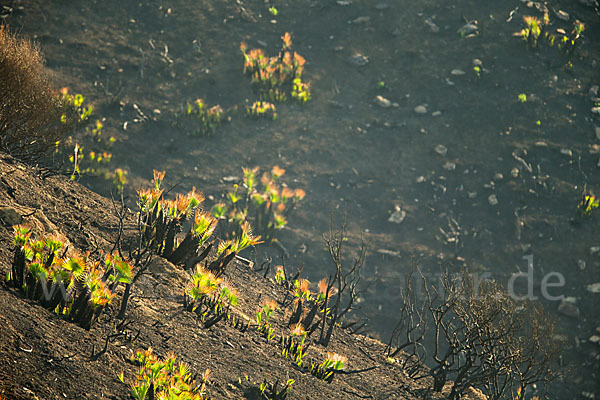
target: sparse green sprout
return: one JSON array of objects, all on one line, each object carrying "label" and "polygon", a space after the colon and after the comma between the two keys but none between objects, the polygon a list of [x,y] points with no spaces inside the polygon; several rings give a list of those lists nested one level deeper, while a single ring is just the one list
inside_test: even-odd
[{"label": "sparse green sprout", "polygon": [[473,67],[473,69],[474,71],[478,78],[479,76],[480,78],[481,72],[481,67],[477,65]]},{"label": "sparse green sprout", "polygon": [[278,14],[279,13],[277,8],[273,6],[271,7],[269,7],[269,11],[273,16],[277,16]]},{"label": "sparse green sprout", "polygon": [[243,167],[243,187],[234,184],[233,190],[227,193],[226,203],[219,203],[210,210],[214,217],[222,219],[227,219],[228,227],[226,231],[229,237],[239,236],[243,239],[243,229],[244,223],[250,220],[257,231],[266,241],[272,241],[276,230],[284,228],[287,224],[286,216],[305,195],[305,191],[301,189],[293,190],[283,184],[278,183],[279,178],[285,173],[285,169],[274,166],[270,173],[264,173],[260,179],[260,185],[258,181],[258,167],[252,169]]},{"label": "sparse green sprout", "polygon": [[537,126],[541,126],[541,120],[537,120],[536,123]]},{"label": "sparse green sprout", "polygon": [[376,88],[379,90],[382,90],[387,88],[385,81],[381,80],[382,81],[377,82]]},{"label": "sparse green sprout", "polygon": [[345,357],[336,353],[327,352],[327,358],[322,363],[318,364],[312,360],[311,361],[310,371],[314,376],[327,382],[331,382],[333,379],[334,373],[342,370],[347,360]]},{"label": "sparse green sprout", "polygon": [[275,280],[278,284],[281,284],[285,282],[286,281],[286,277],[285,273],[284,268],[281,264],[276,267]]},{"label": "sparse green sprout", "polygon": [[600,202],[598,198],[590,191],[585,190],[582,195],[582,199],[578,205],[578,210],[583,216],[588,217],[591,215],[593,209],[598,208]]},{"label": "sparse green sprout", "polygon": [[118,168],[114,170],[113,175],[113,185],[118,193],[122,193],[123,190],[127,181],[127,171],[124,170],[120,168]]},{"label": "sparse green sprout", "polygon": [[75,256],[64,258],[57,253],[64,247],[64,241],[56,236],[45,237],[40,240],[31,240],[31,230],[26,226],[16,225],[14,229],[15,252],[12,268],[6,280],[12,286],[23,291],[28,298],[41,303],[44,307],[77,323],[85,329],[89,329],[99,316],[105,306],[109,305],[115,294],[115,289],[120,283],[131,283],[131,265],[117,256],[107,256],[103,266],[101,262],[93,262],[85,258]]},{"label": "sparse green sprout", "polygon": [[[215,105],[211,107],[208,106],[203,99],[197,99],[192,103],[188,102],[181,113],[176,114],[176,118],[182,115],[196,118],[197,121],[199,121],[199,125],[195,126],[194,134],[199,135],[205,135],[205,136],[213,134],[218,126],[226,120],[225,112],[220,105]],[[173,124],[177,126],[182,122],[180,118]]]},{"label": "sparse green sprout", "polygon": [[283,45],[277,57],[267,57],[262,49],[252,49],[248,51],[245,42],[239,45],[244,57],[244,73],[250,76],[253,85],[262,100],[273,102],[275,101],[282,102],[286,100],[288,94],[302,103],[307,102],[310,98],[310,87],[308,83],[304,83],[301,79],[306,60],[296,52],[291,49],[292,44],[290,34],[286,32],[282,37]]},{"label": "sparse green sprout", "polygon": [[518,96],[518,101],[522,103],[528,102],[527,101],[527,95],[524,93],[520,93]]},{"label": "sparse green sprout", "polygon": [[274,104],[264,101],[255,101],[251,106],[247,107],[247,115],[254,118],[266,118],[274,120],[277,118],[276,108]]},{"label": "sparse green sprout", "polygon": [[[205,399],[206,385],[210,376],[210,371],[208,368],[202,376],[202,383],[198,384],[193,377],[187,365],[183,363],[176,364],[176,358],[172,355],[160,361],[153,353],[152,347],[145,351],[138,351],[135,358],[141,367],[137,374],[136,379],[131,385],[130,395],[136,400],[163,399],[201,400]],[[121,373],[119,378],[123,383],[124,379]]]}]

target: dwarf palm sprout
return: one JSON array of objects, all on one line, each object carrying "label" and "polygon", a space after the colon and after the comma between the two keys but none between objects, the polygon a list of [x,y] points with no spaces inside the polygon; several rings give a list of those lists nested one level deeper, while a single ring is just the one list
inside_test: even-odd
[{"label": "dwarf palm sprout", "polygon": [[[306,60],[299,54],[291,49],[292,43],[290,34],[286,32],[282,38],[283,44],[278,56],[276,57],[267,57],[262,49],[254,49],[248,50],[246,44],[242,42],[240,45],[240,49],[244,57],[244,74],[250,75],[252,84],[262,100],[267,100],[271,102],[276,101],[282,102],[286,100],[289,92],[293,97],[303,103],[310,98],[309,85],[301,82],[301,78]],[[297,87],[301,87],[303,95],[299,97]]]},{"label": "dwarf palm sprout", "polygon": [[332,382],[334,373],[342,371],[347,360],[345,356],[335,353],[327,352],[327,357],[322,363],[318,364],[312,359],[310,368],[311,374],[322,380],[328,382]]},{"label": "dwarf palm sprout", "polygon": [[305,195],[304,190],[300,189],[293,190],[284,185],[278,183],[280,177],[285,173],[285,169],[274,166],[270,172],[266,172],[259,178],[259,168],[243,168],[243,188],[236,184],[226,196],[226,203],[219,203],[211,208],[211,213],[217,218],[227,220],[227,235],[236,236],[246,221],[251,221],[257,232],[268,242],[276,240],[274,236],[276,231],[283,228],[287,225],[286,215],[290,213],[296,205]]},{"label": "dwarf palm sprout", "polygon": [[251,106],[247,106],[246,109],[247,115],[254,118],[267,118],[275,120],[277,117],[276,109],[275,105],[269,102],[263,101],[254,101]]},{"label": "dwarf palm sprout", "polygon": [[[205,389],[210,375],[210,371],[208,368],[202,376],[202,383],[198,385],[193,377],[187,365],[183,363],[176,364],[176,357],[170,354],[166,359],[159,360],[153,353],[153,349],[149,348],[145,352],[139,351],[136,354],[136,358],[141,367],[137,374],[136,381],[131,384],[131,395],[135,400],[158,399],[173,399],[200,400],[204,399]],[[124,378],[122,374],[118,378],[124,383]]]},{"label": "dwarf palm sprout", "polygon": [[89,329],[91,325],[98,317],[106,305],[110,303],[114,296],[114,289],[120,283],[128,283],[131,279],[131,266],[118,257],[107,257],[103,265],[99,262],[93,262],[84,257],[74,256],[66,258],[58,256],[58,251],[64,247],[64,241],[56,236],[46,237],[40,240],[31,240],[31,230],[26,226],[14,226],[15,254],[11,271],[6,279],[14,287],[23,291],[28,298],[38,301],[45,307],[76,322],[85,329]]},{"label": "dwarf palm sprout", "polygon": [[217,290],[222,280],[223,279],[215,277],[211,272],[205,270],[199,265],[197,265],[196,272],[192,277],[192,285],[185,291],[185,296],[189,297],[187,307],[191,306],[193,311],[208,295]]},{"label": "dwarf palm sprout", "polygon": [[[139,221],[143,241],[142,245],[175,264],[183,264],[188,268],[201,261],[207,256],[211,246],[210,243],[202,252],[202,246],[209,242],[215,230],[218,220],[205,211],[199,209],[204,200],[204,195],[193,188],[186,195],[178,194],[174,200],[167,200],[163,198],[162,184],[165,173],[154,171],[154,188],[141,190],[138,191]],[[183,224],[193,216],[192,225],[190,230],[180,242],[177,237],[182,229]]]},{"label": "dwarf palm sprout", "polygon": [[[212,135],[216,129],[225,119],[225,112],[220,105],[216,105],[209,107],[203,99],[197,99],[192,103],[187,103],[182,113],[177,113],[176,116],[180,116],[182,114],[187,117],[195,117],[200,122],[200,126],[194,131],[195,134],[200,135]],[[174,123],[178,125],[178,122]]]}]

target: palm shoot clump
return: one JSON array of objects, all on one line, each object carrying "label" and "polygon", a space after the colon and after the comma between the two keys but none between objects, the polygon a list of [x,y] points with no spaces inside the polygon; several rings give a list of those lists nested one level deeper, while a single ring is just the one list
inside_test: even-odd
[{"label": "palm shoot clump", "polygon": [[[154,187],[150,189],[144,189],[138,190],[138,202],[139,212],[138,217],[141,221],[143,240],[157,254],[176,264],[184,264],[190,267],[206,258],[213,245],[212,236],[218,221],[213,217],[198,208],[204,200],[204,194],[197,192],[193,189],[185,195],[178,194],[174,200],[164,199],[162,184],[165,173],[154,170]],[[191,227],[182,240],[178,240],[177,235],[182,231],[184,223],[191,219]]]},{"label": "palm shoot clump", "polygon": [[240,235],[246,222],[250,221],[257,231],[265,241],[270,242],[274,240],[276,231],[284,228],[287,224],[287,216],[305,196],[305,191],[299,188],[294,190],[279,181],[286,170],[275,165],[270,172],[266,172],[259,178],[259,168],[243,168],[243,186],[236,184],[226,195],[224,200],[211,208],[212,215],[227,222],[226,235]]},{"label": "palm shoot clump", "polygon": [[27,298],[40,302],[43,306],[87,329],[97,320],[103,310],[114,298],[118,284],[131,282],[132,274],[131,266],[117,255],[109,255],[102,261],[92,261],[86,256],[77,255],[69,257],[58,252],[64,247],[64,241],[54,235],[37,240],[31,239],[32,232],[28,226],[18,225],[14,227],[14,255],[12,267],[6,278],[9,285],[22,291]]},{"label": "palm shoot clump", "polygon": [[[207,369],[202,376],[202,382],[198,383],[190,371],[188,366],[181,362],[177,364],[175,355],[170,355],[164,359],[159,359],[153,353],[153,349],[149,348],[145,351],[137,351],[136,356],[136,360],[140,367],[134,382],[130,384],[131,388],[130,395],[137,400],[148,400],[152,399],[161,400],[200,400],[205,399],[206,389],[210,374],[210,369]],[[124,378],[122,373],[119,378],[124,384]]]},{"label": "palm shoot clump", "polygon": [[208,136],[213,134],[218,126],[224,122],[226,118],[225,110],[220,105],[208,106],[203,99],[196,99],[194,102],[186,104],[182,112],[179,113],[175,116],[179,118],[175,121],[175,126],[181,125],[182,120],[178,117],[182,116],[188,118],[193,125],[193,134],[201,136]]},{"label": "palm shoot clump", "polygon": [[282,37],[283,44],[278,56],[268,58],[262,49],[248,49],[246,44],[242,42],[239,47],[244,56],[244,74],[250,76],[252,84],[262,101],[277,102],[285,102],[289,96],[302,104],[310,99],[310,84],[302,81],[302,76],[306,59],[292,49],[291,35],[287,32]]},{"label": "palm shoot clump", "polygon": [[269,102],[265,101],[255,101],[251,105],[246,107],[246,111],[248,116],[256,119],[261,118],[265,118],[274,120],[277,118],[277,114],[275,105]]},{"label": "palm shoot clump", "polygon": [[564,29],[560,28],[556,29],[556,33],[550,33],[550,19],[547,10],[542,19],[532,16],[524,16],[523,20],[526,26],[518,32],[514,32],[513,36],[520,37],[526,42],[529,48],[535,49],[542,40],[552,47],[556,44],[558,48],[568,55],[572,54],[576,47],[585,29],[585,25],[580,20],[575,20],[569,33]]}]

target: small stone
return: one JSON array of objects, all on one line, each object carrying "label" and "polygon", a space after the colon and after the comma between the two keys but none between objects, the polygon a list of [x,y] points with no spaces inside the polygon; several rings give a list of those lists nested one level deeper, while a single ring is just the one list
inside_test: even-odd
[{"label": "small stone", "polygon": [[568,317],[575,318],[579,318],[580,314],[580,312],[577,306],[571,303],[562,300],[558,307],[558,311],[559,313]]},{"label": "small stone", "polygon": [[515,167],[511,169],[511,175],[513,178],[517,178],[519,175],[519,169]]},{"label": "small stone", "polygon": [[482,66],[483,64],[481,60],[479,59],[473,59],[472,62],[473,66],[483,67]]},{"label": "small stone", "polygon": [[396,211],[392,213],[388,219],[388,221],[394,223],[399,224],[403,222],[406,216],[406,212],[400,208],[401,207],[396,206]]},{"label": "small stone", "polygon": [[441,116],[442,112],[438,110],[438,111],[433,112],[431,115],[434,117],[436,117]]},{"label": "small stone", "polygon": [[490,205],[495,206],[498,204],[498,200],[495,194],[492,194],[488,197],[488,201]]},{"label": "small stone", "polygon": [[503,174],[502,174],[498,172],[498,173],[495,174],[494,177],[495,180],[502,180],[503,178]]},{"label": "small stone", "polygon": [[428,18],[424,21],[425,23],[425,24],[429,26],[429,27],[433,33],[437,33],[441,30],[440,29],[430,18]]},{"label": "small stone", "polygon": [[348,58],[349,63],[355,66],[362,66],[366,65],[369,61],[368,57],[358,53],[356,53]]},{"label": "small stone", "polygon": [[477,192],[468,192],[468,197],[471,199],[473,199],[477,197]]},{"label": "small stone", "polygon": [[546,142],[542,141],[537,141],[539,142],[535,142],[535,146],[538,147],[548,147],[548,144]]},{"label": "small stone", "polygon": [[426,181],[426,178],[423,176],[419,176],[418,178],[417,176],[416,183],[422,183]]},{"label": "small stone", "polygon": [[595,129],[595,134],[597,139],[600,140],[600,127],[597,126],[593,129]]},{"label": "small stone", "polygon": [[557,18],[562,20],[565,21],[569,21],[569,15],[567,12],[560,10],[556,11],[555,10],[555,14]]},{"label": "small stone", "polygon": [[566,148],[563,148],[560,150],[561,154],[565,155],[569,157],[572,157],[572,152],[571,150]]},{"label": "small stone", "polygon": [[593,335],[587,340],[591,343],[600,343],[600,336],[596,335]]},{"label": "small stone", "polygon": [[464,37],[466,37],[470,35],[474,35],[478,34],[478,26],[474,23],[470,22],[460,27],[457,31],[458,34]]},{"label": "small stone", "polygon": [[600,107],[593,107],[591,110],[592,113],[598,115],[600,115]]},{"label": "small stone", "polygon": [[377,97],[376,95],[375,102],[376,104],[383,108],[388,108],[392,105],[391,104],[390,100],[387,99],[382,96],[378,95]]},{"label": "small stone", "polygon": [[435,152],[443,157],[446,156],[448,150],[447,147],[441,144],[438,144],[434,149]]},{"label": "small stone", "polygon": [[465,75],[466,73],[462,70],[458,69],[454,69],[451,71],[451,75],[458,76]]},{"label": "small stone", "polygon": [[4,207],[0,207],[0,221],[6,226],[11,226],[16,225],[21,223],[22,217],[15,209],[11,207],[6,206]]},{"label": "small stone", "polygon": [[592,255],[592,256],[600,252],[600,246],[595,246],[590,248],[590,255]]},{"label": "small stone", "polygon": [[419,105],[414,108],[414,111],[419,114],[425,114],[427,113],[427,109],[425,105]]},{"label": "small stone", "polygon": [[239,180],[241,179],[237,176],[226,176],[222,178],[222,181],[228,183],[241,181]]},{"label": "small stone", "polygon": [[600,90],[600,86],[598,85],[595,85],[591,86],[588,92],[588,98],[593,101],[594,99],[598,97]]},{"label": "small stone", "polygon": [[586,266],[586,262],[584,260],[578,259],[577,262],[578,267],[581,271],[585,270]]},{"label": "small stone", "polygon": [[448,171],[454,171],[456,168],[456,164],[453,162],[447,161],[443,166],[444,169]]},{"label": "small stone", "polygon": [[600,282],[597,282],[586,286],[586,290],[587,290],[592,293],[600,293]]},{"label": "small stone", "polygon": [[351,4],[351,2],[350,1],[338,0],[336,3],[341,6],[347,6]]},{"label": "small stone", "polygon": [[361,24],[366,23],[370,21],[370,16],[360,16],[349,22],[349,23],[354,24]]}]

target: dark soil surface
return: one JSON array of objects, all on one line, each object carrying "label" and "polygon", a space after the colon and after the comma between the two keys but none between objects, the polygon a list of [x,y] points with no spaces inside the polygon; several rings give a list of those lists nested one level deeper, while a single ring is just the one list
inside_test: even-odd
[{"label": "dark soil surface", "polygon": [[[128,399],[129,386],[118,381],[119,373],[124,372],[126,382],[133,382],[138,367],[131,361],[136,350],[152,347],[160,358],[172,353],[190,366],[193,372],[203,373],[208,367],[211,371],[207,397],[217,399],[259,399],[258,383],[295,380],[289,399],[405,399],[442,398],[430,394],[428,378],[416,382],[409,378],[397,364],[387,363],[382,342],[363,336],[351,335],[340,329],[335,330],[332,341],[326,349],[313,343],[306,356],[324,359],[326,351],[335,351],[348,357],[347,371],[374,368],[366,372],[336,376],[332,383],[326,383],[297,368],[283,356],[276,341],[267,341],[252,329],[242,332],[222,321],[206,330],[195,314],[184,310],[181,296],[190,274],[162,259],[156,258],[145,276],[136,283],[127,317],[133,340],[111,340],[105,353],[96,360],[91,359],[104,345],[106,335],[114,332],[116,309],[120,294],[89,332],[63,319],[4,285],[0,285],[0,321],[2,336],[0,343],[0,395],[7,399]],[[6,156],[0,156],[0,205],[14,209],[34,230],[36,236],[58,232],[66,236],[71,246],[82,251],[109,251],[114,240],[118,222],[112,212],[113,206],[110,201],[67,179],[58,177],[42,179],[37,171]],[[286,290],[242,263],[233,263],[227,269],[225,278],[229,286],[238,290],[240,303],[235,312],[253,318],[262,301],[268,298],[282,303]],[[4,277],[10,268],[12,232],[11,221],[3,221],[0,231],[0,272]],[[285,324],[291,310],[280,307],[272,317],[273,326],[278,334],[290,329]]]},{"label": "dark soil surface", "polygon": [[[331,212],[338,220],[347,213],[350,257],[363,236],[371,243],[364,270],[361,307],[352,317],[369,319],[370,334],[386,342],[397,320],[399,289],[411,262],[433,277],[441,270],[467,270],[476,277],[487,276],[506,284],[514,273],[528,269],[524,256],[533,256],[535,294],[557,321],[559,334],[568,339],[563,361],[576,371],[564,381],[534,394],[567,399],[600,395],[599,346],[589,341],[600,327],[598,294],[585,289],[600,280],[600,268],[597,212],[580,220],[576,209],[584,188],[600,193],[598,169],[600,149],[599,116],[591,112],[590,88],[600,84],[600,20],[598,8],[586,6],[584,1],[549,0],[550,29],[570,31],[575,18],[587,24],[575,53],[569,56],[546,44],[532,50],[512,34],[523,28],[524,15],[542,16],[537,2],[460,0],[449,1],[367,0],[153,0],[142,2],[109,0],[78,3],[54,1],[39,2],[0,0],[0,4],[10,4],[15,11],[4,20],[13,30],[39,42],[58,86],[83,94],[95,108],[92,120],[103,119],[103,137],[114,136],[117,142],[111,149],[97,148],[79,132],[85,150],[113,152],[111,167],[128,171],[127,200],[133,209],[134,190],[149,183],[152,169],[167,171],[167,179],[181,193],[195,186],[208,196],[207,204],[217,202],[241,174],[241,168],[259,166],[265,171],[276,165],[286,169],[283,181],[308,193],[277,237],[287,251],[262,245],[246,256],[260,265],[268,256],[293,268],[303,265],[306,277],[315,282],[331,272],[321,236],[328,231]],[[275,56],[285,32],[291,32],[295,50],[307,59],[304,78],[312,83],[312,99],[304,105],[289,102],[277,105],[279,117],[274,121],[246,119],[242,107],[257,98],[243,69],[240,41]],[[174,127],[175,114],[198,97],[227,109],[232,120],[218,127],[212,136],[195,136],[189,126]],[[565,285],[552,294],[572,301],[579,312],[574,316],[558,312],[560,301],[542,298],[539,290],[545,274],[557,272],[565,278]],[[79,182],[107,196],[110,187],[102,178],[83,176]],[[387,221],[397,207],[407,213],[401,225]],[[477,26],[473,36],[458,34],[467,22]],[[382,95],[394,105],[383,108],[373,100]],[[525,280],[516,280],[520,295],[528,290]],[[568,12],[569,21],[560,20],[558,11]],[[426,107],[424,115],[414,111],[417,105]],[[518,101],[519,94],[526,94],[527,102]],[[268,11],[274,5],[279,13],[275,16]],[[448,152],[435,152],[442,144]]]}]

